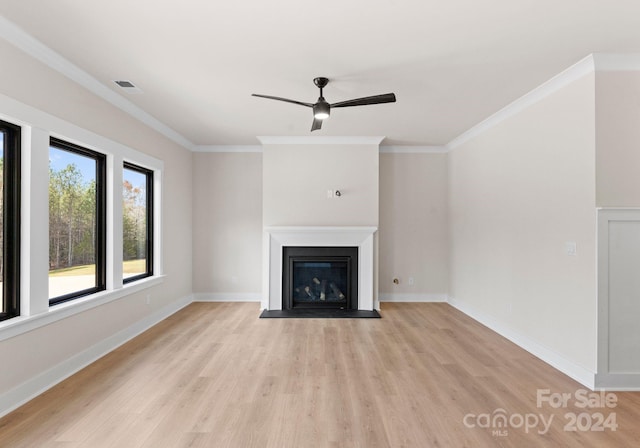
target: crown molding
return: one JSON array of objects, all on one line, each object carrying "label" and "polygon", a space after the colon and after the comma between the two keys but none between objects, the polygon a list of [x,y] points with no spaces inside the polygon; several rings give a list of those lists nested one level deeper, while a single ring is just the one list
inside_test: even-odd
[{"label": "crown molding", "polygon": [[110,103],[184,148],[191,150],[195,145],[183,136],[125,98],[110,89],[88,73],[42,43],[13,23],[0,15],[0,37],[9,42],[29,55]]},{"label": "crown molding", "polygon": [[[193,152],[204,153],[263,153],[263,146],[259,145],[195,145],[192,149]],[[379,152],[382,153],[402,154],[417,153],[424,154],[443,153],[447,153],[449,149],[445,146],[379,146]]]},{"label": "crown molding", "polygon": [[640,71],[640,53],[616,54],[595,53],[587,56],[573,65],[495,113],[449,142],[446,147],[451,150],[480,135],[497,124],[518,113],[573,82],[592,72],[625,71]]},{"label": "crown molding", "polygon": [[[0,37],[9,42],[29,55],[110,103],[179,145],[194,152],[262,152],[261,147],[250,145],[196,145],[179,133],[106,86],[88,73],[42,43],[13,23],[0,15]],[[458,147],[512,116],[518,113],[571,83],[594,71],[640,71],[640,53],[618,54],[595,53],[587,56],[573,65],[469,129],[443,146],[380,146],[380,153],[445,153]],[[327,136],[257,136],[262,145],[285,144],[296,144],[300,145],[325,144],[359,145],[366,144],[380,145],[385,136],[360,137],[348,136],[337,137]]]},{"label": "crown molding", "polygon": [[380,146],[380,153],[447,153],[449,149],[445,146],[403,146]]},{"label": "crown molding", "polygon": [[264,151],[261,145],[197,145],[192,148],[192,152],[211,153],[260,153]]},{"label": "crown molding", "polygon": [[505,120],[529,107],[571,83],[594,71],[595,70],[594,55],[589,55],[578,62],[521,97],[479,123],[449,142],[446,146],[451,150],[455,149],[470,140],[476,137]]},{"label": "crown molding", "polygon": [[384,136],[312,136],[258,136],[256,137],[262,145],[284,145],[288,144],[303,145],[311,145],[316,144],[320,145],[331,144],[356,145],[378,145],[384,140]]}]

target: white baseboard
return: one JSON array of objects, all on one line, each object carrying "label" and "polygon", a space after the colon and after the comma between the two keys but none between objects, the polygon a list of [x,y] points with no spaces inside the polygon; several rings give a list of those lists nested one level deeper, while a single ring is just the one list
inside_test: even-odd
[{"label": "white baseboard", "polygon": [[379,293],[379,302],[424,302],[426,303],[431,302],[447,302],[448,298],[446,294],[430,294],[408,293]]},{"label": "white baseboard", "polygon": [[196,302],[261,302],[262,298],[262,293],[194,293],[193,296],[194,297],[193,301]]},{"label": "white baseboard", "polygon": [[640,374],[636,373],[601,373],[596,374],[595,383],[595,390],[620,391],[640,391]]},{"label": "white baseboard", "polygon": [[595,391],[595,373],[576,364],[548,348],[515,331],[492,317],[480,312],[464,303],[458,301],[453,298],[449,298],[449,304],[465,314],[499,334],[558,370],[590,389]]},{"label": "white baseboard", "polygon": [[16,387],[0,395],[0,417],[4,416],[82,369],[155,325],[193,302],[192,296],[186,296],[166,306],[143,319],[66,360],[28,380]]}]

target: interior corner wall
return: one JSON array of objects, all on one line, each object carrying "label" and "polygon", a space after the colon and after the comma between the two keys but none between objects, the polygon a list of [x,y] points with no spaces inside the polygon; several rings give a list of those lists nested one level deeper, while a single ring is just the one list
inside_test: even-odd
[{"label": "interior corner wall", "polygon": [[[451,303],[502,333],[585,384],[596,370],[597,330],[595,172],[595,111],[594,74],[590,73],[576,80],[520,111],[452,150],[449,155],[449,176],[451,261],[450,288]],[[567,242],[576,242],[577,254],[572,256],[567,253]]]},{"label": "interior corner wall", "polygon": [[262,280],[262,153],[193,153],[193,220],[194,234],[193,257],[193,286],[197,300],[258,300],[261,294]]},{"label": "interior corner wall", "polygon": [[637,322],[639,307],[637,298],[640,291],[637,273],[640,245],[640,177],[638,173],[640,165],[640,125],[640,71],[598,71],[596,75],[596,180],[597,202],[599,208],[599,295],[598,299],[599,321],[599,339],[597,387],[614,390],[640,390],[640,355],[638,351],[640,332]]},{"label": "interior corner wall", "polygon": [[[0,373],[0,395],[30,380],[41,376],[71,359],[77,359],[93,347],[111,341],[113,337],[135,325],[153,318],[165,308],[192,295],[191,269],[192,259],[192,172],[191,153],[57,72],[45,66],[4,41],[0,40],[0,51],[2,55],[2,68],[0,72],[0,93],[38,110],[58,117],[82,128],[164,161],[162,201],[163,219],[162,239],[164,280],[160,284],[56,322],[0,342],[0,358],[4,360]],[[148,294],[151,300],[149,305],[144,302]]]},{"label": "interior corner wall", "polygon": [[640,140],[640,71],[598,71],[595,78],[596,104],[596,182],[598,207],[640,207],[640,152],[637,147]]},{"label": "interior corner wall", "polygon": [[[448,242],[447,201],[447,167],[448,153],[380,153],[380,214],[379,237],[379,288],[381,301],[446,301],[448,290]],[[399,279],[397,284],[393,282],[394,278]]]}]

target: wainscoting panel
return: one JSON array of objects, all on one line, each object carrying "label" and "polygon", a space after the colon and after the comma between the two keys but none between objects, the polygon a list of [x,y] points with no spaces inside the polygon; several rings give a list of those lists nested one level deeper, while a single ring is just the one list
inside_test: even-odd
[{"label": "wainscoting panel", "polygon": [[640,314],[640,277],[637,270],[640,265],[640,209],[601,209],[598,215],[598,372],[596,376],[596,387],[611,390],[640,390],[640,326],[637,319]]}]

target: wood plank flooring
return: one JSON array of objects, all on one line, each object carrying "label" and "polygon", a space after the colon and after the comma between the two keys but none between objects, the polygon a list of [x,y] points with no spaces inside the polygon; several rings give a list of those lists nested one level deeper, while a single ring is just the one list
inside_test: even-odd
[{"label": "wood plank flooring", "polygon": [[[537,408],[537,389],[573,395],[583,387],[536,358],[446,304],[383,304],[382,319],[258,319],[259,307],[256,303],[194,303],[0,420],[0,447],[116,447],[120,448],[241,447],[619,447],[640,446],[640,393],[617,393],[618,405],[614,408],[579,408],[572,397],[567,407],[553,408],[546,403]],[[565,431],[569,413],[582,414],[576,428],[588,429],[599,411],[604,417],[615,412],[617,431]],[[499,427],[491,422],[497,414],[506,415],[508,425]],[[552,421],[546,433],[541,422],[533,426],[539,416]],[[519,424],[529,420],[531,428]]]}]

